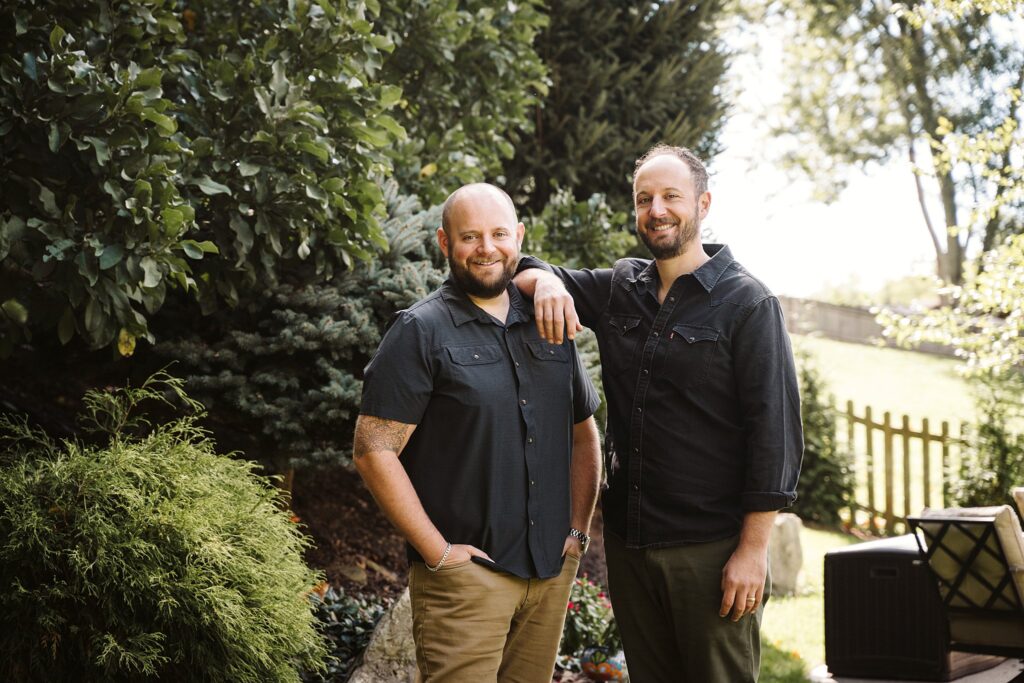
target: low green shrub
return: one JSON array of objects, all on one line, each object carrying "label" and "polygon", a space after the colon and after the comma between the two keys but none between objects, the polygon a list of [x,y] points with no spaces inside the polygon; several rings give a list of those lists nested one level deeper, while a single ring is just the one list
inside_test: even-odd
[{"label": "low green shrub", "polygon": [[346,594],[343,590],[329,587],[322,594],[311,592],[310,597],[321,628],[329,642],[329,656],[325,671],[304,672],[302,678],[305,683],[344,683],[349,677],[369,643],[375,627],[388,608],[389,601],[381,596],[374,595],[359,597]]},{"label": "low green shrub", "polygon": [[621,640],[614,617],[610,600],[601,585],[584,576],[575,578],[570,595],[557,664],[559,668],[574,671],[580,671],[580,658],[587,647],[604,646],[615,652],[622,648]]},{"label": "low green shrub", "polygon": [[1024,394],[1024,380],[1018,372],[1012,371],[1003,375],[978,376],[975,383],[979,422],[974,426],[961,460],[958,477],[953,477],[950,492],[955,503],[962,507],[987,506],[1001,504],[1015,505],[1010,492],[1012,487],[1024,485],[1024,433],[1020,432],[1022,414],[1021,399]]},{"label": "low green shrub", "polygon": [[[196,426],[202,408],[183,394],[180,381],[159,372],[139,388],[87,393],[82,425],[94,434],[89,441],[54,442],[11,416],[0,416],[0,680],[93,681],[299,681],[299,668],[322,669],[326,648],[306,597],[319,578],[301,559],[308,542],[285,512],[279,490],[255,472],[253,463],[219,455],[206,433]],[[169,403],[175,393],[193,408],[193,413],[156,425],[138,413],[153,401]]]},{"label": "low green shrub", "polygon": [[836,412],[824,381],[809,352],[797,349],[797,354],[804,441],[804,452],[797,490],[798,498],[791,510],[804,520],[830,527],[838,527],[841,523],[839,511],[849,505],[853,499],[854,485],[851,457],[838,443],[836,428]]}]

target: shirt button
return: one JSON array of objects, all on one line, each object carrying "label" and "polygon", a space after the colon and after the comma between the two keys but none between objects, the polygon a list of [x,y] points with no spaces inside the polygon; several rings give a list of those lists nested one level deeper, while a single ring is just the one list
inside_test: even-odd
[{"label": "shirt button", "polygon": [[521,399],[520,401],[521,405],[525,405],[527,404],[527,400],[525,399]]},{"label": "shirt button", "polygon": [[528,437],[527,442],[532,444],[534,440],[532,436],[530,437]]},{"label": "shirt button", "polygon": [[515,367],[519,367],[520,365],[521,364],[517,361],[514,362]]},{"label": "shirt button", "polygon": [[642,413],[642,408],[640,407],[637,408],[637,413]]},{"label": "shirt button", "polygon": [[474,354],[473,357],[475,359],[479,359],[479,354]]},{"label": "shirt button", "polygon": [[549,349],[549,353],[550,355],[554,355],[555,352],[552,350],[554,349],[550,350]]},{"label": "shirt button", "polygon": [[645,368],[641,371],[644,376],[649,375],[649,370]]},{"label": "shirt button", "polygon": [[531,479],[530,481],[530,485],[532,486],[535,485],[535,481]]},{"label": "shirt button", "polygon": [[695,341],[695,337],[692,336],[688,338],[688,341],[692,343],[693,342]]},{"label": "shirt button", "polygon": [[659,332],[658,331],[654,331],[652,334],[652,336],[657,337],[659,336]]},{"label": "shirt button", "polygon": [[633,484],[633,490],[635,491],[639,491],[639,487],[640,488],[638,484]]},{"label": "shirt button", "polygon": [[670,296],[668,299],[668,300],[670,303],[674,303],[675,299],[675,297],[674,296]]},{"label": "shirt button", "polygon": [[639,453],[640,450],[639,447],[634,447],[633,452],[635,453]]},{"label": "shirt button", "polygon": [[531,519],[530,521],[530,525],[533,526],[534,526],[534,520]]}]

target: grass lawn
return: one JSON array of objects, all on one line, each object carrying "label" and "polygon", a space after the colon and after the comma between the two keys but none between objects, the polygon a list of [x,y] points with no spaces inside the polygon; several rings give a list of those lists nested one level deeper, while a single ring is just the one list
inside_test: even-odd
[{"label": "grass lawn", "polygon": [[793,597],[772,597],[766,605],[762,627],[762,656],[761,683],[794,683],[805,680],[808,671],[824,661],[824,618],[823,559],[826,551],[856,542],[855,537],[835,532],[806,528],[800,533],[804,555],[802,593]]},{"label": "grass lawn", "polygon": [[[840,412],[845,412],[847,400],[853,401],[856,416],[864,416],[866,405],[872,408],[872,422],[882,423],[886,411],[891,413],[890,424],[898,430],[905,414],[908,418],[907,426],[914,431],[922,430],[925,417],[929,420],[928,431],[935,435],[940,434],[942,421],[949,421],[949,436],[958,437],[961,432],[961,421],[970,421],[974,414],[974,403],[970,386],[956,371],[958,362],[952,359],[902,350],[839,342],[818,337],[798,335],[794,337],[794,347],[807,350],[824,378]],[[941,507],[950,503],[943,499],[943,457],[940,442],[931,441],[926,461],[922,440],[912,438],[907,441],[908,460],[904,459],[902,439],[896,434],[893,443],[893,469],[892,510],[898,516],[915,513],[924,507]],[[854,454],[857,485],[856,500],[862,505],[870,505],[866,430],[863,425],[855,425],[853,445],[848,444],[845,419],[839,423],[839,442]],[[881,429],[873,432],[874,462],[874,508],[880,510],[887,508],[885,490],[884,437]],[[950,477],[959,470],[959,446],[952,444],[947,464]],[[867,514],[858,514],[858,523],[867,524]],[[927,489],[924,474],[926,463],[929,471]],[[910,481],[904,485],[904,469]]]},{"label": "grass lawn", "polygon": [[895,417],[907,413],[914,424],[926,416],[935,424],[942,420],[970,421],[974,414],[974,405],[969,385],[956,372],[957,360],[917,352],[836,341],[808,335],[793,335],[795,348],[805,348],[813,354],[819,368],[841,408],[847,400],[852,400],[859,414],[866,404],[880,417],[883,411],[891,411]]}]

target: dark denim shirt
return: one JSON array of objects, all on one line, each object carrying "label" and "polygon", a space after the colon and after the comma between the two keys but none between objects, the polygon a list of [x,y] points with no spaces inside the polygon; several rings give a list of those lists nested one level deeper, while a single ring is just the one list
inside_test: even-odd
[{"label": "dark denim shirt", "polygon": [[[611,269],[583,270],[553,269],[563,280],[574,299],[582,323],[595,331],[599,344],[608,413],[605,452],[608,487],[602,499],[605,528],[624,539],[628,547],[655,547],[723,539],[739,533],[745,512],[778,510],[794,503],[803,446],[799,394],[792,352],[779,301],[735,260],[726,246],[704,245],[711,260],[673,283],[662,305],[658,303],[659,275],[652,260],[624,258]],[[519,269],[550,266],[525,256]]]},{"label": "dark denim shirt", "polygon": [[[592,416],[600,401],[572,343],[552,346],[539,337],[531,306],[510,283],[510,309],[504,325],[474,304],[449,278],[440,289],[396,316],[365,371],[361,413],[417,426],[400,458],[430,519],[449,542],[478,546],[492,558],[497,568],[524,578],[557,576],[561,568],[563,544],[571,526],[570,468],[574,425]],[[410,560],[423,561],[409,545]]]}]

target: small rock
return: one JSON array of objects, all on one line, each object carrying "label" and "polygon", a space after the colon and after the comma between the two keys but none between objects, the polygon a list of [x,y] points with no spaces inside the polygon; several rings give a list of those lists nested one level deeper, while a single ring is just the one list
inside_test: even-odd
[{"label": "small rock", "polygon": [[377,625],[366,650],[361,664],[351,675],[348,683],[413,683],[416,679],[415,648],[412,631],[411,601],[407,587]]},{"label": "small rock", "polygon": [[772,595],[787,596],[796,594],[798,590],[803,558],[800,534],[803,525],[799,517],[791,513],[780,513],[776,517],[770,540],[769,556],[772,579]]}]

